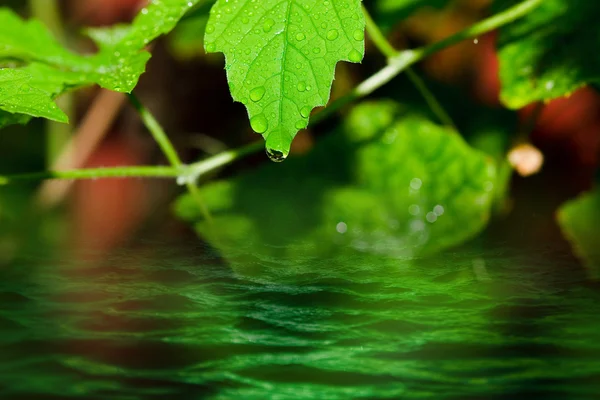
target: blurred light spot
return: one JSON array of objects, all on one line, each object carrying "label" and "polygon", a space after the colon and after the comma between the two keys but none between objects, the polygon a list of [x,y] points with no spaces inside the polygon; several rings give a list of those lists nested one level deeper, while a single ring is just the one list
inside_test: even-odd
[{"label": "blurred light spot", "polygon": [[414,204],[413,204],[411,205],[410,205],[408,210],[411,215],[416,216],[420,214],[420,208],[418,205]]},{"label": "blurred light spot", "polygon": [[422,183],[421,179],[417,178],[413,178],[410,183],[410,185],[411,189],[415,190],[419,190],[421,188],[422,184]]},{"label": "blurred light spot", "polygon": [[339,233],[343,234],[347,232],[347,224],[343,222],[339,222],[336,226],[336,231]]},{"label": "blurred light spot", "polygon": [[438,216],[433,212],[428,212],[426,216],[427,221],[431,223],[434,223],[437,219]]},{"label": "blurred light spot", "polygon": [[526,144],[521,144],[515,147],[509,152],[508,157],[509,162],[514,169],[522,176],[524,177],[532,175],[540,171],[544,161],[544,157],[540,150],[531,144],[525,143]]},{"label": "blurred light spot", "polygon": [[423,221],[419,220],[412,220],[410,224],[410,229],[415,232],[417,231],[421,231],[425,229],[425,225]]},{"label": "blurred light spot", "polygon": [[553,89],[555,84],[554,81],[548,81],[545,85],[546,90],[548,90],[548,91]]},{"label": "blurred light spot", "polygon": [[440,205],[436,205],[433,210],[433,211],[436,216],[440,216],[444,214],[444,207]]}]

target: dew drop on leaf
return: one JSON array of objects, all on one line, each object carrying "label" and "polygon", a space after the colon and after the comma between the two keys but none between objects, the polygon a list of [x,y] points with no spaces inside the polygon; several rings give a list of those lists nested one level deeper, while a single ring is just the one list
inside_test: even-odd
[{"label": "dew drop on leaf", "polygon": [[266,20],[263,25],[263,31],[266,33],[270,32],[275,23],[276,22],[272,19],[270,18]]},{"label": "dew drop on leaf", "polygon": [[287,157],[287,155],[280,151],[269,148],[266,148],[266,153],[270,160],[274,162],[280,162],[284,161]]},{"label": "dew drop on leaf", "polygon": [[264,114],[260,114],[250,119],[250,121],[252,129],[257,133],[261,134],[267,131],[268,127],[268,123],[267,119]]},{"label": "dew drop on leaf", "polygon": [[355,30],[353,34],[353,38],[358,41],[362,41],[364,38],[364,31],[359,30]]},{"label": "dew drop on leaf", "polygon": [[349,53],[348,57],[350,61],[355,62],[359,62],[362,60],[362,56],[360,52],[354,49]]},{"label": "dew drop on leaf", "polygon": [[259,87],[257,87],[251,90],[249,94],[252,101],[257,102],[261,100],[264,97],[265,93],[265,88],[261,86]]},{"label": "dew drop on leaf", "polygon": [[327,39],[332,41],[338,38],[339,34],[337,30],[336,29],[332,29],[327,32],[327,36],[326,34]]},{"label": "dew drop on leaf", "polygon": [[308,118],[310,115],[311,111],[311,107],[307,106],[304,106],[300,111],[301,115],[305,118]]}]

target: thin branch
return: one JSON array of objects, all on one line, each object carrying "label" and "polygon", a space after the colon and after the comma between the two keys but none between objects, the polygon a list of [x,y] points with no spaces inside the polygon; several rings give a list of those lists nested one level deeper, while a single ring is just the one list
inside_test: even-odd
[{"label": "thin branch", "polygon": [[[169,139],[166,133],[160,124],[148,109],[144,107],[137,97],[132,93],[127,95],[132,104],[139,114],[144,124],[151,134],[167,158],[170,164],[176,169],[181,170],[183,164],[175,148]],[[181,176],[178,179],[178,183],[185,184],[189,192],[196,201],[205,219],[211,223],[212,217],[201,196],[200,192],[194,182]]]},{"label": "thin branch", "polygon": [[[407,67],[406,72],[409,79],[420,93],[432,111],[443,124],[452,128],[455,132],[459,132],[451,118],[442,105],[420,77],[411,68]],[[371,39],[375,45],[388,59],[393,58],[398,55],[399,51],[395,49],[385,37],[363,4],[363,10],[366,20],[366,29]]]},{"label": "thin branch", "polygon": [[36,173],[28,173],[0,176],[0,185],[5,185],[22,181],[50,180],[55,179],[78,180],[89,179],[112,178],[176,178],[181,175],[182,170],[178,168],[167,166],[132,166],[130,167],[116,167],[68,170],[64,171],[48,171]]}]

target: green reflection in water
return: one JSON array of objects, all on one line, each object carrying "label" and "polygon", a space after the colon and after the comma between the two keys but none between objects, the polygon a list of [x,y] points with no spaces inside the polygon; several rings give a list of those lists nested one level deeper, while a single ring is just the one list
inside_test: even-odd
[{"label": "green reflection in water", "polygon": [[411,263],[356,253],[302,265],[302,261],[255,259],[264,274],[250,278],[237,276],[211,255],[183,260],[175,256],[164,259],[117,257],[105,266],[64,265],[42,262],[19,263],[2,271],[0,295],[0,398],[223,399],[476,399],[517,398],[525,393],[560,399],[592,399],[600,389],[599,292],[584,282],[569,256],[546,252],[527,254],[500,248],[484,250],[471,248]]}]

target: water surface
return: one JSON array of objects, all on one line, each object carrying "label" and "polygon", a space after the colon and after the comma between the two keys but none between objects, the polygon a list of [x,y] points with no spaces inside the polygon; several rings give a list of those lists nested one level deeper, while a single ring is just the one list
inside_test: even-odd
[{"label": "water surface", "polygon": [[409,262],[354,253],[317,261],[256,259],[263,273],[248,278],[231,270],[209,249],[199,248],[183,250],[171,247],[151,252],[123,252],[102,264],[49,259],[42,256],[18,260],[0,271],[0,399],[383,399],[594,399],[600,392],[600,292],[585,276],[572,256],[553,249],[517,250],[498,245],[479,247],[473,245],[433,258]]}]

